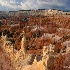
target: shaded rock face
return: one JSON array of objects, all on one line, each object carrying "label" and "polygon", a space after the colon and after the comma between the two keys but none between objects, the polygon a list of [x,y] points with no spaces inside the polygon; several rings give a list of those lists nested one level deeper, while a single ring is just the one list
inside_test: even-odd
[{"label": "shaded rock face", "polygon": [[54,70],[70,70],[70,52],[66,53],[68,54],[62,55],[60,54],[59,56],[54,59]]},{"label": "shaded rock face", "polygon": [[54,59],[54,70],[64,70],[63,65],[64,59],[65,61],[65,56],[60,55]]},{"label": "shaded rock face", "polygon": [[66,58],[63,65],[64,69],[65,70],[70,70],[70,51],[66,56]]},{"label": "shaded rock face", "polygon": [[5,53],[1,47],[0,45],[0,70],[15,70],[11,63],[10,59],[7,57]]},{"label": "shaded rock face", "polygon": [[[48,61],[47,62],[47,66],[48,70],[54,70],[54,57],[52,56],[50,56]],[[46,68],[46,70],[47,70],[47,69]]]}]

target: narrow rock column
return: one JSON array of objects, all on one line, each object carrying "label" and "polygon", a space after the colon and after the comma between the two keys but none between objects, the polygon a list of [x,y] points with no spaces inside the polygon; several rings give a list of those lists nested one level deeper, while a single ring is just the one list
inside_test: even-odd
[{"label": "narrow rock column", "polygon": [[33,64],[37,64],[36,56],[33,63]]},{"label": "narrow rock column", "polygon": [[2,36],[1,36],[3,43],[3,47],[5,50],[6,40],[7,36],[6,35],[4,36],[2,31]]},{"label": "narrow rock column", "polygon": [[44,46],[43,49],[43,56],[42,60],[45,66],[45,69],[47,67],[47,63],[49,59],[48,49],[47,46]]},{"label": "narrow rock column", "polygon": [[26,39],[25,38],[25,34],[23,30],[23,37],[21,43],[21,49],[19,50],[23,51],[24,56],[25,58],[26,51],[25,47],[25,43]]}]

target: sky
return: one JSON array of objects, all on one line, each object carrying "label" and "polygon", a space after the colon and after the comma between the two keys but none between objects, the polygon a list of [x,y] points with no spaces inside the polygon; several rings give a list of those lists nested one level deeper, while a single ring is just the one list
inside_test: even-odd
[{"label": "sky", "polygon": [[65,10],[65,11],[68,10],[66,11],[70,10],[70,0],[0,0],[0,11],[11,11],[20,10],[24,10],[37,9],[52,9]]}]

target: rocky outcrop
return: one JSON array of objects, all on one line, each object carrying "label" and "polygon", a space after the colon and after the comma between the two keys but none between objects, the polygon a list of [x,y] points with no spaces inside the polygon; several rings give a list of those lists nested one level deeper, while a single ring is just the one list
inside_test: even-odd
[{"label": "rocky outcrop", "polygon": [[6,56],[8,55],[4,52],[6,51],[3,51],[2,47],[0,45],[0,70],[15,70],[15,68],[14,68],[12,63],[11,62],[10,58]]}]

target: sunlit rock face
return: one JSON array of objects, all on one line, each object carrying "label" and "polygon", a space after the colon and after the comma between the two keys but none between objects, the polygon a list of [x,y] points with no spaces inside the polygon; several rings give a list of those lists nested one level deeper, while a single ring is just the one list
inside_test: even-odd
[{"label": "sunlit rock face", "polygon": [[10,59],[0,45],[0,70],[15,70],[15,69],[12,64]]},{"label": "sunlit rock face", "polygon": [[[48,51],[44,49],[46,51],[43,51],[43,55],[44,54],[41,60],[38,61],[37,55],[36,57],[35,57],[33,62],[32,65],[27,65],[22,68],[22,70],[45,70],[47,68],[46,65],[48,59],[46,59],[45,57],[45,53]],[[46,57],[48,58],[48,56]],[[39,55],[39,57],[40,57],[40,56]],[[46,62],[46,63],[45,64],[45,62]]]},{"label": "sunlit rock face", "polygon": [[[45,46],[44,45],[43,51],[43,55],[41,60],[39,61],[37,61],[37,55],[35,58],[32,65],[27,65],[27,67],[24,67],[23,70],[31,70],[29,69],[33,70],[31,69],[37,70],[35,69],[40,70],[53,70],[54,66],[53,67],[54,63],[53,65],[54,61],[53,63],[54,59],[54,58],[55,57],[51,56],[51,52],[48,56],[48,48]],[[35,67],[36,65],[36,69]],[[40,57],[40,56],[39,55],[39,57]]]}]

